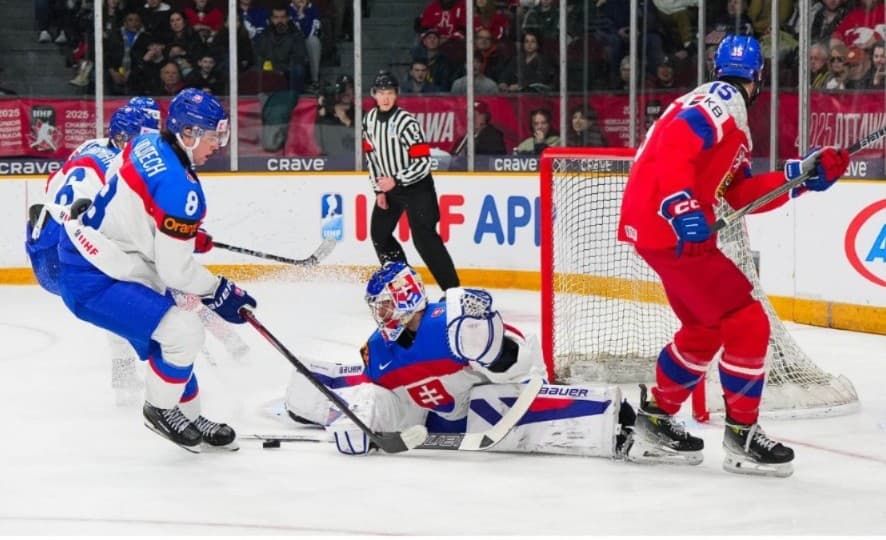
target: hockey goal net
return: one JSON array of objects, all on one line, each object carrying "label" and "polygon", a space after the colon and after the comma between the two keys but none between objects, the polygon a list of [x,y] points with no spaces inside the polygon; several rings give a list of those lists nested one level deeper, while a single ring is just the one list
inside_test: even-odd
[{"label": "hockey goal net", "polygon": [[[616,231],[623,191],[634,151],[630,149],[547,149],[542,157],[540,185],[541,205],[542,345],[550,377],[559,382],[653,382],[657,355],[680,325],[669,307],[657,276],[630,246],[616,241]],[[857,407],[858,399],[852,383],[843,376],[834,376],[822,370],[801,350],[776,315],[772,305],[762,291],[743,222],[738,222],[719,233],[720,248],[742,269],[754,285],[754,296],[762,301],[771,321],[771,334],[767,360],[767,377],[761,407],[768,416],[814,416],[849,412]],[[723,412],[716,357],[705,380],[693,397],[693,412],[698,419],[705,419],[708,413]]]}]

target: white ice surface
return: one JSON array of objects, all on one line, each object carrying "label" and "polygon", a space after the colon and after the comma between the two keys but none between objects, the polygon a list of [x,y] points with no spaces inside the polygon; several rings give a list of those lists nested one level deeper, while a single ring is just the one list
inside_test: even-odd
[{"label": "white ice surface", "polygon": [[[265,450],[258,441],[243,440],[238,453],[191,455],[143,427],[140,406],[116,407],[111,387],[107,347],[103,332],[70,316],[60,300],[35,287],[0,287],[0,533],[88,534],[676,534],[886,534],[886,337],[794,325],[788,326],[802,347],[826,370],[847,375],[856,385],[863,406],[852,416],[820,420],[765,421],[769,435],[790,439],[797,453],[794,475],[787,479],[744,477],[722,471],[721,427],[688,425],[706,440],[705,461],[699,467],[643,466],[592,458],[421,451],[356,458],[340,456],[326,443],[285,443],[281,449]],[[294,353],[350,362],[372,328],[359,285],[331,282],[265,282],[245,285],[261,304],[256,314]],[[218,366],[198,360],[205,413],[212,418],[232,424],[241,434],[289,429],[262,412],[263,403],[281,397],[291,370],[287,361],[248,326],[237,329],[253,350],[244,364],[231,361],[217,342],[209,341]],[[495,297],[507,320],[528,331],[538,332],[538,297],[535,293],[500,291]],[[637,390],[628,387],[626,396],[636,404]]]}]

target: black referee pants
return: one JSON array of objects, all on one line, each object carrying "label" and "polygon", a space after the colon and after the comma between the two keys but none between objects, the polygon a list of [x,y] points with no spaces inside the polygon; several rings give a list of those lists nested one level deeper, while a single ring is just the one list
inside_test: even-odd
[{"label": "black referee pants", "polygon": [[459,286],[459,279],[451,257],[436,229],[440,217],[437,196],[432,176],[409,186],[397,186],[386,194],[388,209],[382,209],[375,205],[372,213],[370,226],[372,242],[380,262],[399,261],[407,262],[403,248],[393,235],[402,213],[406,212],[415,247],[421,257],[440,287],[444,290]]}]

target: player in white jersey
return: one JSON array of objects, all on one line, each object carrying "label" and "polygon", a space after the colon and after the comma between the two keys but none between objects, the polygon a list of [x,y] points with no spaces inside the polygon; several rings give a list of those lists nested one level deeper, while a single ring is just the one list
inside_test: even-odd
[{"label": "player in white jersey", "polygon": [[228,140],[228,118],[219,102],[211,95],[196,89],[185,89],[172,100],[163,134],[142,134],[124,147],[116,173],[109,178],[89,208],[77,219],[66,221],[59,242],[59,289],[64,303],[78,318],[123,336],[148,363],[143,411],[146,427],[190,451],[199,453],[202,442],[211,448],[237,449],[236,434],[229,426],[208,420],[200,414],[199,386],[192,367],[204,341],[204,330],[198,316],[177,306],[169,290],[174,289],[200,297],[205,305],[231,324],[245,322],[239,314],[241,308],[257,305],[254,299],[222,276],[214,276],[194,260],[195,242],[206,208],[202,188],[194,168],[201,165]]},{"label": "player in white jersey", "polygon": [[[374,430],[380,432],[397,431],[422,423],[433,433],[487,431],[501,419],[528,379],[543,378],[545,371],[537,339],[505,323],[493,304],[492,294],[484,290],[458,287],[449,289],[444,301],[429,304],[419,275],[405,263],[395,261],[376,272],[367,284],[366,299],[378,327],[361,350],[363,365],[308,361],[309,368],[322,382],[339,393],[351,405],[351,409]],[[544,384],[529,409],[510,432],[494,449],[501,451],[552,453],[621,458],[631,449],[634,413],[615,385],[583,385],[571,386]],[[286,409],[295,420],[326,425],[342,454],[363,455],[373,449],[364,433],[349,419],[334,408],[302,375],[294,372],[285,400]]]}]

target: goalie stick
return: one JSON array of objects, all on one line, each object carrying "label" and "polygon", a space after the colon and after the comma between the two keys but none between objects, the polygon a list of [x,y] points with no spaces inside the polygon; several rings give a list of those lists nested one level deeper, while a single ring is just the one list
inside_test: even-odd
[{"label": "goalie stick", "polygon": [[[425,450],[446,450],[483,451],[492,448],[504,438],[526,413],[545,382],[540,378],[532,378],[525,384],[516,400],[510,408],[497,423],[485,431],[477,433],[428,433],[426,439],[415,448]],[[328,442],[328,435],[315,429],[313,433],[298,433],[258,434],[248,435],[242,438],[259,440],[266,442]]]},{"label": "goalie stick", "polygon": [[243,308],[238,313],[251,325],[283,355],[295,368],[302,375],[327,398],[361,430],[365,433],[374,444],[387,453],[397,453],[409,450],[418,446],[427,438],[427,429],[422,425],[412,426],[400,432],[390,432],[376,433],[365,424],[349,407],[347,403],[334,392],[327,387],[292,353],[266,328],[255,317],[249,309]]},{"label": "goalie stick", "polygon": [[[793,189],[799,186],[809,178],[813,172],[817,155],[813,154],[802,161],[801,170],[809,171],[767,193],[743,207],[728,214],[716,220],[712,226],[712,231],[716,232],[730,225],[747,214],[754,211]],[[886,125],[859,140],[847,149],[850,155],[855,153],[886,135]]]},{"label": "goalie stick", "polygon": [[314,266],[331,253],[337,243],[335,239],[331,237],[326,237],[321,243],[315,251],[308,257],[304,259],[293,259],[265,253],[242,247],[235,246],[215,241],[213,241],[213,246],[233,252],[297,266]]}]

